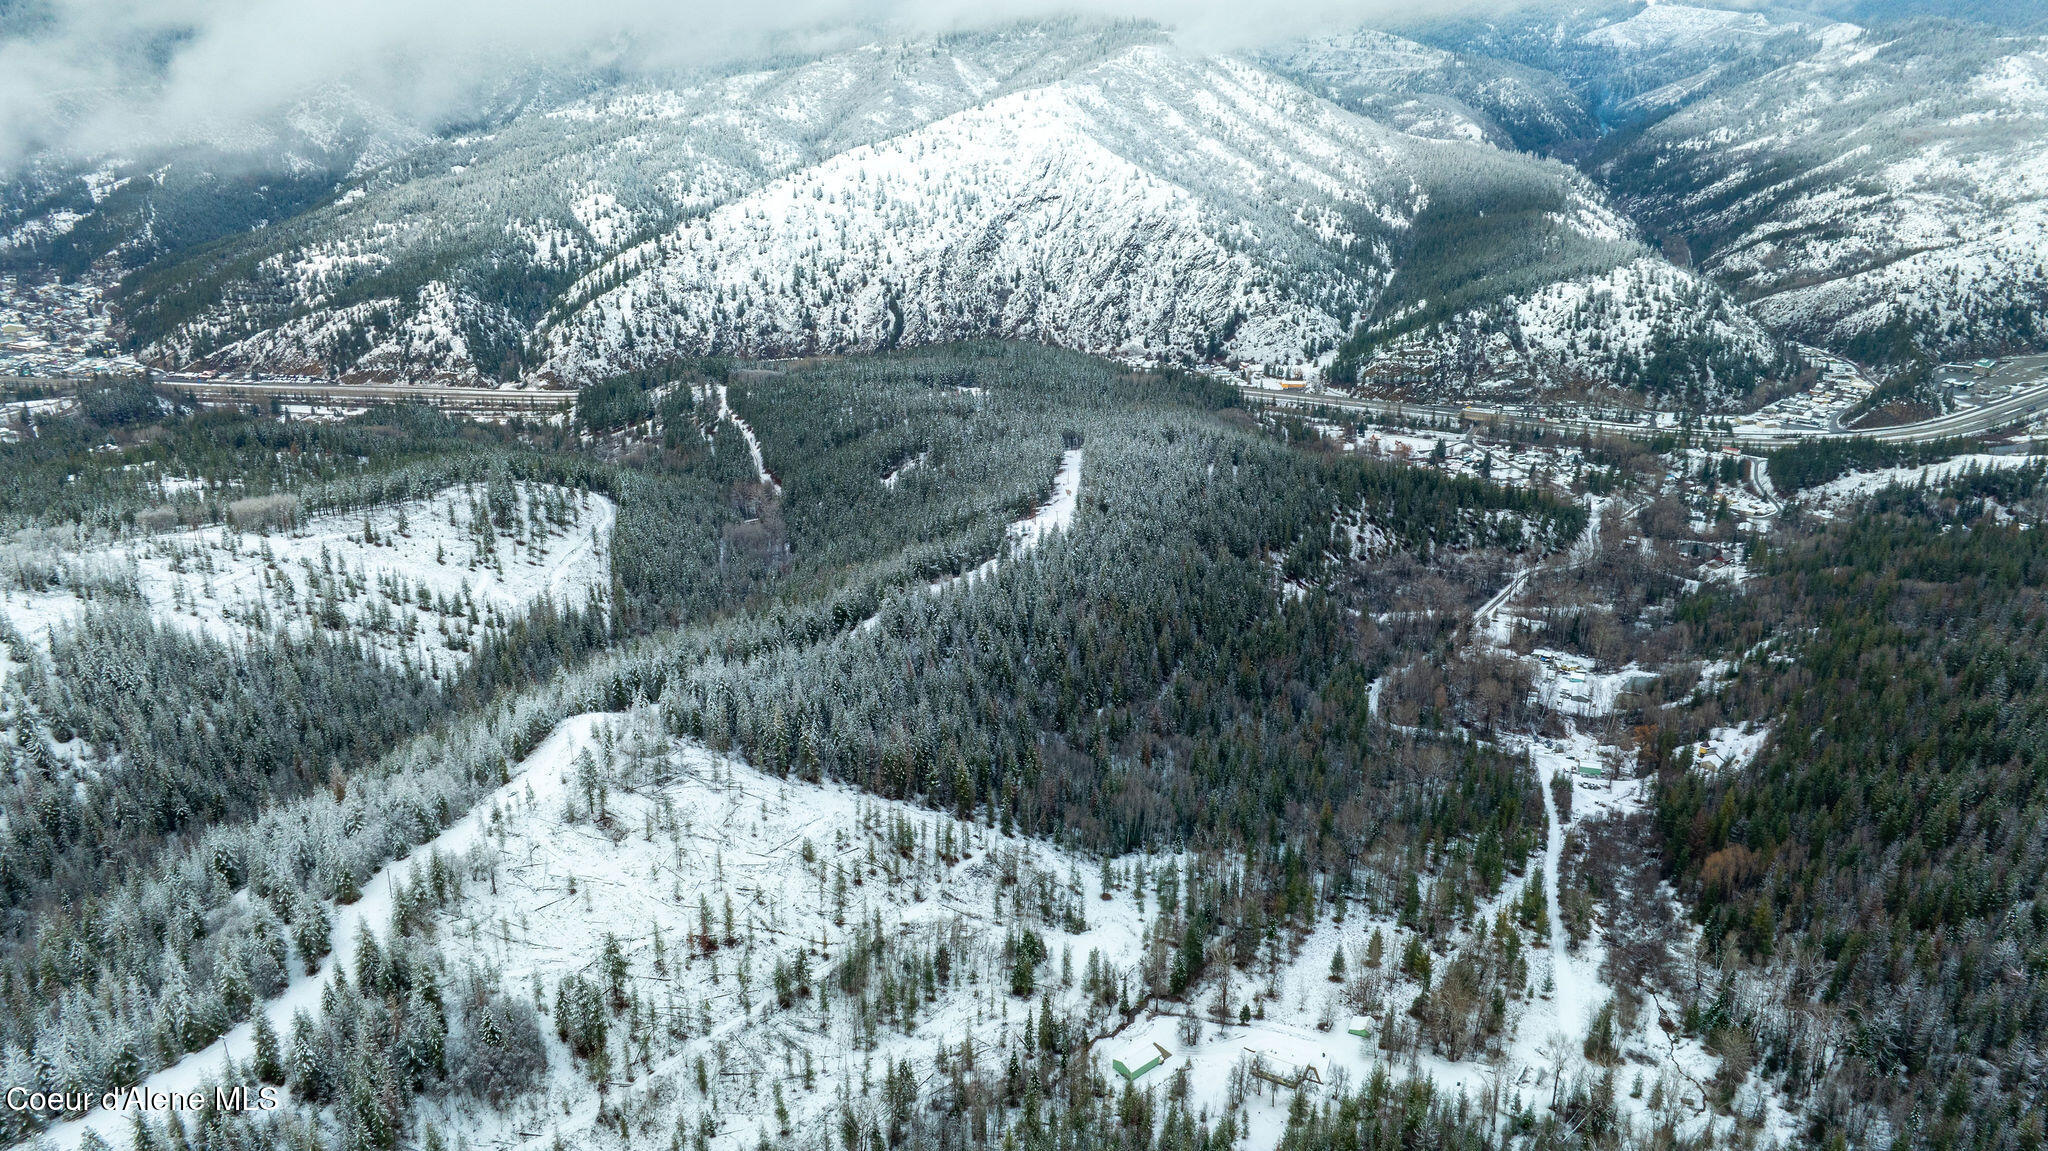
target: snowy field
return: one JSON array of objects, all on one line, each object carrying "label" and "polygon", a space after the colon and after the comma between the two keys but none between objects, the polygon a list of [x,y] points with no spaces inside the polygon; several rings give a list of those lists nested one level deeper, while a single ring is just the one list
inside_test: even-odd
[{"label": "snowy field", "polygon": [[[315,515],[296,527],[214,526],[146,535],[116,544],[76,549],[42,536],[10,540],[0,560],[9,577],[0,587],[0,616],[27,639],[46,650],[51,631],[68,625],[92,599],[139,598],[157,617],[190,631],[236,644],[282,631],[299,638],[321,631],[359,641],[379,659],[439,676],[461,668],[492,632],[505,628],[545,597],[559,608],[580,608],[607,591],[613,504],[603,496],[544,485],[469,485],[363,513]],[[288,504],[239,504],[244,520],[288,518]],[[55,581],[30,591],[22,572],[55,573]]]},{"label": "snowy field", "polygon": [[[502,1113],[460,1103],[426,1112],[475,1146],[608,1145],[613,1131],[597,1129],[600,1104],[642,1129],[665,1134],[683,1117],[715,1123],[715,1148],[755,1147],[771,1114],[771,1094],[782,1089],[792,1128],[822,1145],[835,1128],[842,1090],[858,1090],[887,1060],[915,1059],[926,1070],[941,1046],[984,1045],[1022,1031],[1037,1003],[1014,995],[1003,943],[1012,929],[1033,928],[1046,943],[1039,988],[1097,1028],[1113,1028],[1114,1008],[1088,993],[1086,973],[1136,962],[1146,916],[1130,897],[1104,900],[1094,864],[1051,847],[845,788],[773,779],[735,758],[662,735],[652,712],[576,716],[560,725],[500,790],[428,845],[364,883],[362,901],[336,916],[331,957],[264,1008],[281,1033],[297,1010],[316,1014],[329,972],[352,968],[363,930],[386,934],[394,884],[436,852],[466,865],[467,899],[440,920],[441,946],[453,965],[494,972],[505,989],[524,992],[597,971],[608,940],[616,940],[654,1023],[638,1056],[615,1063],[602,1098],[559,1038],[549,1032],[549,1080]],[[943,950],[945,975],[889,1018],[873,1020],[829,973],[866,934],[885,943],[882,970]],[[248,1024],[147,1081],[154,1090],[187,1090],[218,1071],[224,1051],[248,1053]],[[123,1114],[97,1112],[49,1133],[53,1146],[73,1148],[89,1126],[111,1137],[128,1122]],[[781,998],[772,968],[801,965],[803,994]],[[699,1059],[709,1061],[711,1092],[693,1087]]]},{"label": "snowy field", "polygon": [[1899,467],[1851,473],[1802,493],[1802,499],[1824,513],[1839,514],[1859,500],[1895,485],[1908,487],[1940,483],[1972,469],[1984,471],[2023,468],[2041,461],[2038,456],[1978,453],[1957,456],[1937,464]]},{"label": "snowy field", "polygon": [[[941,1048],[1016,1036],[1037,1005],[1013,994],[1002,946],[1009,931],[1031,927],[1048,945],[1041,983],[1063,1008],[1084,1011],[1078,977],[1092,965],[1130,966],[1139,957],[1142,913],[1128,898],[1102,902],[1093,864],[1038,842],[1010,837],[917,807],[877,800],[851,788],[778,780],[696,744],[671,740],[644,714],[574,719],[489,806],[492,840],[485,845],[495,894],[478,890],[450,917],[443,946],[453,963],[498,971],[507,988],[556,987],[564,977],[598,970],[608,937],[616,939],[659,1024],[637,1063],[615,1064],[612,1108],[656,1135],[711,1118],[717,1147],[752,1146],[775,1131],[772,1097],[779,1085],[793,1131],[819,1146],[833,1134],[842,1089],[856,1091],[891,1060],[913,1059],[923,1074]],[[565,1048],[551,1038],[549,1083],[503,1115],[477,1115],[458,1105],[443,1114],[473,1142],[545,1145],[558,1133],[577,1145],[592,1138],[599,1103]],[[896,1018],[874,1018],[832,973],[879,925],[885,972],[945,952],[938,983],[904,1001]],[[693,1086],[698,1060],[709,1062],[711,1091]],[[777,969],[804,971],[786,996]],[[612,791],[593,802],[592,780],[611,780]]]},{"label": "snowy field", "polygon": [[[1227,970],[1186,1002],[1144,998],[1141,969],[1168,869],[1188,866],[1183,856],[1121,857],[1107,872],[1083,855],[844,787],[773,778],[730,756],[664,734],[651,710],[578,716],[562,723],[499,790],[438,838],[364,883],[362,901],[336,916],[330,958],[263,1008],[281,1032],[296,1011],[316,1012],[330,972],[351,967],[365,931],[385,933],[395,886],[435,853],[463,864],[464,898],[437,918],[438,944],[454,969],[483,972],[505,990],[548,1000],[565,978],[599,979],[616,954],[638,1023],[604,1073],[608,1092],[590,1092],[590,1070],[544,1022],[550,1069],[543,1084],[498,1112],[460,1101],[428,1105],[426,1115],[472,1147],[624,1147],[710,1124],[714,1149],[742,1149],[788,1129],[801,1145],[833,1138],[844,1103],[870,1107],[873,1080],[904,1059],[924,1078],[942,1053],[1016,1040],[1047,999],[1085,1033],[1100,1064],[1158,1044],[1168,1055],[1139,1087],[1184,1086],[1196,1111],[1213,1120],[1235,1107],[1249,1148],[1273,1147],[1297,1092],[1250,1076],[1254,1063],[1284,1075],[1313,1067],[1310,1096],[1365,1082],[1379,1063],[1475,1100],[1494,1092],[1505,1108],[1543,1105],[1557,1086],[1601,1073],[1579,1054],[1579,1037],[1607,997],[1598,938],[1571,950],[1555,909],[1566,827],[1545,787],[1550,825],[1541,862],[1474,917],[1484,924],[1540,881],[1551,909],[1549,934],[1530,940],[1528,992],[1514,996],[1503,1041],[1455,1061],[1431,1054],[1391,1056],[1378,1046],[1382,1015],[1355,1020],[1348,987],[1328,978],[1338,949],[1362,972],[1372,935],[1386,939],[1386,970],[1374,972],[1388,1020],[1421,989],[1392,968],[1406,935],[1392,919],[1355,915],[1270,944],[1271,971]],[[1659,1027],[1660,1008],[1622,1038],[1623,1072],[1653,1087],[1618,1102],[1634,1120],[1671,1120],[1690,1133],[1714,1121],[1696,1085],[1712,1073],[1711,1055]],[[154,1089],[193,1089],[251,1042],[248,1024],[148,1080]],[[1545,783],[1613,757],[1586,735],[1526,748]],[[1641,807],[1643,783],[1609,777],[1576,781],[1575,819]],[[1032,996],[1016,996],[1006,941],[1028,928],[1045,942]],[[100,1112],[50,1132],[53,1147],[74,1148],[89,1125],[115,1136],[127,1117]],[[849,990],[840,968],[864,949],[878,957],[864,990]],[[919,985],[921,990],[875,993],[874,979]],[[1127,1019],[1114,1006],[1120,994],[1137,1008]]]}]

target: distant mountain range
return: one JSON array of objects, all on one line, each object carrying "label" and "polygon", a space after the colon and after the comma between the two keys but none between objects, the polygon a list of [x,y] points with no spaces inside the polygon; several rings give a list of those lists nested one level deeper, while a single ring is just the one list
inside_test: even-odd
[{"label": "distant mountain range", "polygon": [[575,384],[681,356],[866,350],[991,334],[1145,357],[1307,365],[1413,392],[1596,392],[1621,389],[1716,409],[1796,372],[1795,339],[1896,371],[1922,359],[2047,346],[2048,46],[2012,28],[1873,12],[1870,28],[1819,15],[1625,4],[1333,33],[1236,57],[1198,52],[1150,25],[1053,23],[872,45],[710,74],[526,77],[459,128],[423,129],[348,91],[322,91],[261,132],[152,157],[41,158],[0,187],[0,266],[102,277],[126,338],[146,359],[169,366],[447,380],[547,378]]}]

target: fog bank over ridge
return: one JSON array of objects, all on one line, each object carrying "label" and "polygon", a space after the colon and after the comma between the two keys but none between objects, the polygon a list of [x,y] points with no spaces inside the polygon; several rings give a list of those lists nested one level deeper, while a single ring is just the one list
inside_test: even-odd
[{"label": "fog bank over ridge", "polygon": [[[595,0],[569,5],[531,0],[355,0],[314,4],[292,0],[0,0],[0,167],[42,150],[83,155],[201,142],[231,151],[248,146],[255,129],[311,97],[343,102],[423,128],[477,114],[518,80],[548,73],[628,75],[845,46],[877,38],[914,37],[1026,20],[1068,17],[1157,21],[1198,47],[1236,49],[1389,14],[1413,17],[1419,7],[1382,0],[1255,0],[852,0],[798,0],[770,5],[735,5],[704,0]],[[1461,0],[1437,0],[1427,7],[1444,11],[1481,7]]]}]

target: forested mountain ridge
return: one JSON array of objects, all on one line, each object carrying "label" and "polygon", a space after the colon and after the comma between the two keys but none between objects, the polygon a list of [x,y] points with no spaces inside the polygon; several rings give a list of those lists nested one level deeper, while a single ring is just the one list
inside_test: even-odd
[{"label": "forested mountain ridge", "polygon": [[1254,68],[1157,45],[1127,50],[1058,84],[1017,94],[790,177],[627,254],[570,294],[569,303],[621,278],[549,336],[558,370],[574,378],[672,346],[762,353],[929,342],[988,330],[1103,351],[1310,361],[1335,345],[1404,260],[1417,215],[1452,182],[1479,182],[1502,196],[1543,195],[1561,209],[1561,254],[1529,271],[1537,280],[1574,258],[1612,262],[1630,252],[1627,229],[1568,171],[1463,143],[1423,141],[1352,116]]},{"label": "forested mountain ridge", "polygon": [[1396,29],[1434,47],[1473,58],[1476,66],[1529,68],[1569,96],[1581,120],[1595,130],[1559,140],[1554,149],[1577,155],[1599,135],[1648,122],[1703,95],[1800,59],[1828,41],[1853,32],[1853,27],[1794,8],[1751,9],[1740,6],[1622,2],[1579,6],[1523,5],[1489,19],[1454,14],[1396,23]]},{"label": "forested mountain ridge", "polygon": [[49,270],[70,278],[95,270],[111,277],[209,243],[316,209],[349,181],[388,165],[433,142],[433,134],[343,85],[308,94],[263,123],[201,131],[199,140],[156,155],[79,158],[60,152],[37,153],[0,182],[0,270]]},{"label": "forested mountain ridge", "polygon": [[105,287],[127,345],[157,365],[393,379],[586,381],[657,360],[662,351],[803,355],[996,334],[1148,358],[1322,364],[1339,377],[1444,393],[1622,391],[1703,407],[1740,406],[1755,384],[1786,378],[1785,340],[1809,342],[1894,373],[1926,359],[2035,349],[2043,339],[2036,179],[2043,100],[2037,38],[1980,24],[1886,17],[1868,27],[1797,12],[1619,4],[1421,21],[1324,35],[1232,57],[1195,49],[1154,25],[1057,22],[907,39],[679,74],[544,74],[511,84],[460,126],[409,126],[340,88],[303,103],[261,133],[172,158],[35,159],[0,187],[5,263],[28,273],[90,274]]},{"label": "forested mountain ridge", "polygon": [[1533,114],[1540,127],[1524,145],[1572,159],[1665,254],[1726,289],[1770,332],[1839,352],[1890,373],[1926,360],[2040,349],[2044,341],[2039,189],[2048,87],[2043,86],[2039,13],[1955,11],[1951,20],[1907,5],[1820,5],[1810,14],[1791,9],[1757,11],[1679,4],[1620,4],[1579,9],[1525,8],[1499,18],[1418,20],[1398,27],[1447,59],[1397,71],[1341,39],[1313,41],[1280,57],[1286,69],[1315,79],[1346,104],[1371,107],[1383,99],[1360,81],[1393,72],[1397,90],[1471,106],[1482,119]]},{"label": "forested mountain ridge", "polygon": [[1925,20],[1832,36],[1819,50],[1781,69],[1708,95],[1608,150],[1595,170],[1652,232],[1682,238],[1704,272],[1726,285],[1772,329],[1867,360],[1893,363],[2037,349],[2048,339],[2048,268],[2041,203],[2048,178],[2048,47],[2038,38],[2002,36],[1970,25]]},{"label": "forested mountain ridge", "polygon": [[877,46],[723,75],[694,76],[674,85],[626,83],[579,100],[538,107],[490,131],[448,136],[407,162],[366,173],[320,211],[149,271],[124,285],[121,305],[132,335],[171,362],[207,361],[318,374],[346,369],[404,377],[437,374],[515,378],[530,367],[527,334],[575,279],[640,236],[725,204],[791,169],[899,133],[1144,33],[1128,28],[1092,33],[966,37],[942,55],[925,45]]},{"label": "forested mountain ridge", "polygon": [[[1380,307],[1389,282],[1442,248],[1418,236],[1482,200],[1544,205],[1480,230],[1515,253],[1512,276],[1489,266],[1462,275],[1463,326],[1499,331],[1503,306],[1555,282],[1583,296],[1599,274],[1656,257],[1595,187],[1563,166],[1514,151],[1513,135],[1458,112],[1345,111],[1252,60],[1192,49],[1153,26],[1052,23],[887,43],[723,71],[601,80],[585,95],[559,84],[472,127],[415,139],[384,162],[306,171],[306,198],[239,224],[232,213],[122,264],[119,252],[98,258],[127,342],[160,366],[396,379],[587,381],[657,360],[665,349],[751,355],[860,350],[995,334],[1149,358],[1246,360],[1301,365],[1324,360]],[[113,167],[21,195],[9,260],[20,268],[76,267],[99,252],[92,237],[134,225],[87,193],[104,184],[147,202],[183,194]],[[1711,336],[1748,377],[1773,371],[1767,334],[1721,307],[1714,288],[1668,266],[1657,276],[1684,283],[1648,321],[1674,340]],[[1611,359],[1562,355],[1557,372],[1578,386],[1624,386]],[[1386,40],[1384,53],[1430,55],[1420,44]],[[1569,307],[1551,317],[1568,328],[1586,318]]]}]

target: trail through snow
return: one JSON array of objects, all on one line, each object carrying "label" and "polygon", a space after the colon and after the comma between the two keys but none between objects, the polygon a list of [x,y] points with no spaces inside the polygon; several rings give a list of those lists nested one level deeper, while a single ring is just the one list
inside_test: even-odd
[{"label": "trail through snow", "polygon": [[1553,999],[1558,1031],[1575,1040],[1584,1035],[1588,1018],[1588,991],[1600,989],[1598,976],[1581,971],[1578,958],[1570,953],[1559,894],[1560,873],[1564,842],[1564,828],[1561,823],[1552,785],[1560,770],[1559,761],[1550,757],[1537,757],[1547,829],[1543,883],[1548,916],[1550,961],[1552,967]]},{"label": "trail through snow", "polygon": [[780,484],[765,466],[763,454],[758,438],[750,426],[729,404],[727,385],[719,384],[718,391],[721,417],[729,421],[739,430],[748,446],[751,457],[760,482],[771,489],[772,494],[779,498],[782,492]]},{"label": "trail through snow", "polygon": [[1612,502],[1609,498],[1590,494],[1587,499],[1588,519],[1579,539],[1575,541],[1570,553],[1570,564],[1576,567],[1588,562],[1599,554],[1601,538],[1600,531],[1601,518],[1607,505]]},{"label": "trail through snow", "polygon": [[[1006,530],[1005,541],[997,554],[969,571],[927,584],[926,591],[936,595],[992,576],[1004,562],[1022,557],[1038,547],[1047,537],[1070,526],[1078,508],[1078,495],[1084,449],[1076,448],[1065,451],[1049,498],[1028,517],[1010,524]],[[880,612],[856,625],[855,630],[865,632],[879,625]]]},{"label": "trail through snow", "polygon": [[1064,452],[1060,469],[1055,478],[1051,495],[1031,516],[1009,525],[1004,546],[997,555],[965,573],[932,583],[928,588],[935,594],[993,575],[1005,559],[1021,557],[1032,551],[1048,536],[1069,526],[1078,508],[1078,496],[1083,449],[1076,448]]}]

